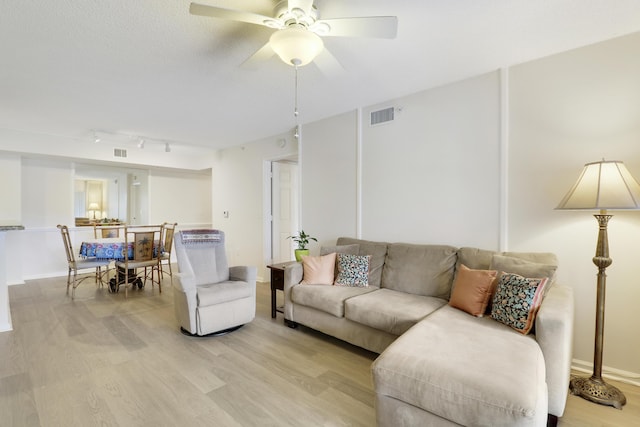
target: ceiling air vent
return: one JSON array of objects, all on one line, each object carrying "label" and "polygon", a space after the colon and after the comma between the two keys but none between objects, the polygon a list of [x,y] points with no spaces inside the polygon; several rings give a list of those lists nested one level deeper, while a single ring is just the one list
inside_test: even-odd
[{"label": "ceiling air vent", "polygon": [[114,148],[114,157],[122,158],[126,158],[127,156],[127,150],[125,149]]},{"label": "ceiling air vent", "polygon": [[388,108],[371,112],[370,117],[370,125],[373,126],[392,121],[394,120],[394,107],[390,107]]}]

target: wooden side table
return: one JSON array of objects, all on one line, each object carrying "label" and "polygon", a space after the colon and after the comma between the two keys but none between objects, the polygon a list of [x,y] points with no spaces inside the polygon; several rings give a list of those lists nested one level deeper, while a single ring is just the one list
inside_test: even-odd
[{"label": "wooden side table", "polygon": [[266,266],[271,270],[271,276],[270,280],[271,284],[271,317],[274,318],[276,317],[276,312],[283,313],[283,310],[276,307],[276,290],[280,290],[283,291],[284,287],[284,274],[286,266],[296,262],[295,261],[286,262]]}]

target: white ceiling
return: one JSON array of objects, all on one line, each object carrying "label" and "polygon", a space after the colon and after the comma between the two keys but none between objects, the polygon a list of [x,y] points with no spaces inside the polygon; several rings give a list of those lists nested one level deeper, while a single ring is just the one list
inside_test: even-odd
[{"label": "white ceiling", "polygon": [[[188,14],[190,0],[1,0],[0,5],[0,128],[88,139],[94,130],[214,147],[226,147],[285,132],[293,128],[294,70],[275,57],[251,67],[241,64],[266,43],[273,29]],[[315,0],[322,18],[379,15],[398,16],[398,37],[393,40],[341,38],[324,38],[325,45],[345,69],[340,75],[324,76],[313,63],[299,70],[299,104],[301,124],[504,67],[640,30],[640,0]],[[276,2],[271,0],[199,0],[200,3],[270,15]]]}]

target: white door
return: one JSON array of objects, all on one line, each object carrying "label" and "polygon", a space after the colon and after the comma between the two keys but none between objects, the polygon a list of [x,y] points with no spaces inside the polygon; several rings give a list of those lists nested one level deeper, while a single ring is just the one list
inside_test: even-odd
[{"label": "white door", "polygon": [[272,252],[271,257],[274,263],[289,261],[294,259],[293,251],[294,247],[293,242],[286,237],[295,234],[298,226],[298,165],[293,163],[285,162],[272,162],[272,189],[271,193],[272,199]]}]

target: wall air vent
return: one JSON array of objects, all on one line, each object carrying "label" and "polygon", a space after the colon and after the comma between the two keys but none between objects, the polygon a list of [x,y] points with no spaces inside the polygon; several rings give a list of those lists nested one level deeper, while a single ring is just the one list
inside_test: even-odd
[{"label": "wall air vent", "polygon": [[123,158],[127,158],[127,150],[125,149],[114,148],[114,157]]},{"label": "wall air vent", "polygon": [[392,121],[394,120],[394,107],[390,107],[381,110],[370,112],[370,126],[373,126]]}]

